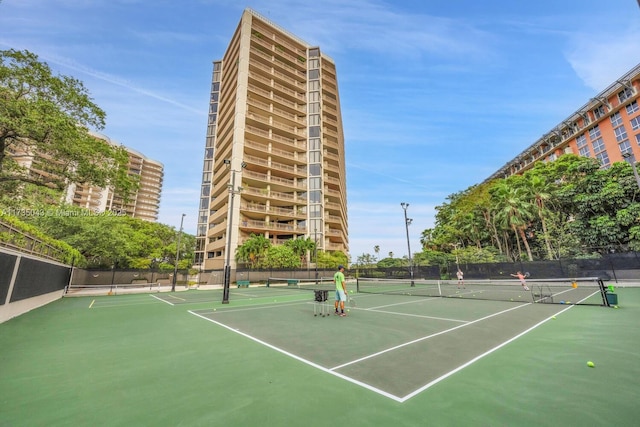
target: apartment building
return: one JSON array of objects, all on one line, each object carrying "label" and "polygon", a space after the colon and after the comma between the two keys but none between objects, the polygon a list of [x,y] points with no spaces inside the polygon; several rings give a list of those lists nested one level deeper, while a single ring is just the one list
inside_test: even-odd
[{"label": "apartment building", "polygon": [[[122,146],[127,151],[129,159],[128,166],[129,175],[137,177],[139,182],[139,188],[131,194],[126,202],[112,187],[101,188],[96,186],[73,183],[68,186],[65,193],[65,201],[70,204],[89,209],[95,212],[112,212],[126,215],[148,221],[154,222],[158,220],[159,210],[163,181],[163,163],[148,158],[141,153],[128,147]],[[113,145],[119,145],[104,135],[92,133],[95,138],[101,139]]]},{"label": "apartment building", "polygon": [[[138,190],[132,193],[126,201],[110,187],[105,188],[87,184],[71,183],[64,190],[63,199],[66,203],[85,208],[97,213],[106,212],[112,212],[154,222],[158,219],[163,180],[163,164],[159,162],[148,158],[141,153],[128,147],[122,146],[127,152],[129,157],[128,168],[129,175],[138,177],[139,185]],[[19,165],[27,169],[31,176],[42,177],[52,176],[52,172],[47,170],[46,164],[53,161],[47,154],[34,151],[34,145],[24,142],[15,146],[8,151]],[[90,131],[92,137],[108,142],[109,144],[121,146],[104,135]]]},{"label": "apartment building", "polygon": [[312,238],[320,250],[349,252],[344,138],[335,62],[316,46],[312,46],[250,9],[246,9],[222,59],[214,61],[197,230],[196,263],[207,269],[222,269],[228,261],[230,268],[235,268],[235,253],[237,248],[253,235],[264,235],[275,246],[290,239]]},{"label": "apartment building", "polygon": [[633,164],[640,156],[640,63],[581,107],[493,174],[487,181],[498,178],[504,178],[514,174],[520,174],[529,169],[538,161],[553,161],[562,154],[571,153],[582,156],[597,158],[604,168],[608,167],[614,162],[625,160]]}]

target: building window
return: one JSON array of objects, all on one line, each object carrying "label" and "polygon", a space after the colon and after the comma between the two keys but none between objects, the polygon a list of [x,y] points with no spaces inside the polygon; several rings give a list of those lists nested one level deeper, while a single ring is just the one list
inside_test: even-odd
[{"label": "building window", "polygon": [[585,134],[581,134],[583,135],[579,135],[576,139],[577,147],[580,148],[586,146],[587,142]]},{"label": "building window", "polygon": [[309,91],[319,91],[320,87],[320,82],[317,80],[313,80],[315,81],[309,81],[308,87],[309,85]]},{"label": "building window", "polygon": [[319,57],[319,49],[317,48],[313,48],[308,50],[309,54],[307,55],[311,58],[315,58]]},{"label": "building window", "polygon": [[624,141],[619,144],[620,152],[623,153],[627,152],[631,152],[631,145],[629,141],[627,140],[625,141]]},{"label": "building window", "polygon": [[592,143],[593,149],[596,154],[601,153],[599,152],[605,151],[605,146],[603,141],[602,138],[598,138],[592,141]]},{"label": "building window", "polygon": [[309,129],[309,136],[312,137],[319,137],[320,135],[320,127],[318,126],[311,126]]},{"label": "building window", "polygon": [[309,116],[309,125],[312,126],[316,126],[320,124],[320,115],[318,114],[314,114]]},{"label": "building window", "polygon": [[640,116],[638,117],[636,117],[630,120],[631,125],[633,130],[635,131],[640,129]]},{"label": "building window", "polygon": [[321,174],[321,169],[319,164],[310,164],[309,167],[309,176],[320,176]]},{"label": "building window", "polygon": [[318,79],[319,77],[319,70],[317,69],[314,69],[310,70],[308,75],[309,79]]},{"label": "building window", "polygon": [[605,115],[605,111],[604,106],[601,105],[593,110],[594,117],[597,119]]},{"label": "building window", "polygon": [[310,205],[309,208],[309,217],[312,218],[317,218],[321,217],[321,205]]},{"label": "building window", "polygon": [[627,139],[628,138],[627,133],[624,126],[620,126],[616,128],[615,127],[614,132],[617,141],[620,142]]},{"label": "building window", "polygon": [[598,138],[592,142],[593,150],[595,154],[595,158],[598,159],[603,167],[609,167],[610,163],[602,138]]},{"label": "building window", "polygon": [[309,181],[309,190],[320,190],[321,188],[321,178],[310,178]]},{"label": "building window", "polygon": [[613,126],[614,127],[616,127],[622,125],[622,118],[620,112],[617,112],[611,116],[610,119]]},{"label": "building window", "polygon": [[601,152],[603,153],[596,154],[596,156],[595,156],[600,162],[603,168],[606,168],[610,166],[610,161],[606,152]]},{"label": "building window", "polygon": [[320,139],[316,138],[311,138],[313,139],[309,139],[309,150],[320,150],[321,148],[321,143]]},{"label": "building window", "polygon": [[633,96],[633,90],[629,88],[625,88],[625,89],[618,93],[618,97],[620,102],[622,103]]},{"label": "building window", "polygon": [[579,148],[579,155],[583,157],[591,157],[591,154],[588,146],[584,146],[586,147]]},{"label": "building window", "polygon": [[321,153],[318,151],[311,151],[309,154],[309,163],[320,163],[321,161]]},{"label": "building window", "polygon": [[321,191],[317,190],[312,190],[314,191],[310,191],[309,196],[309,202],[312,203],[321,203],[322,199],[322,195]]},{"label": "building window", "polygon": [[640,134],[639,134],[635,136],[637,144],[640,145]]},{"label": "building window", "polygon": [[591,141],[593,141],[600,137],[601,135],[598,124],[597,126],[596,124],[593,128],[589,129],[589,136]]},{"label": "building window", "polygon": [[640,107],[638,105],[637,101],[633,101],[632,103],[626,106],[626,110],[628,115],[630,116],[635,113],[639,111],[640,111]]}]

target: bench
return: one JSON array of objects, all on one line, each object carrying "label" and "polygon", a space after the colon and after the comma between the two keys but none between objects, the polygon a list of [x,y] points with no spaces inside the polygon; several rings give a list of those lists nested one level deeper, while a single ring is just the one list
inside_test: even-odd
[{"label": "bench", "polygon": [[238,288],[244,287],[248,288],[250,284],[250,281],[248,280],[238,280],[236,283]]},{"label": "bench", "polygon": [[288,279],[287,281],[287,285],[290,286],[297,286],[299,284],[299,280],[297,279]]}]

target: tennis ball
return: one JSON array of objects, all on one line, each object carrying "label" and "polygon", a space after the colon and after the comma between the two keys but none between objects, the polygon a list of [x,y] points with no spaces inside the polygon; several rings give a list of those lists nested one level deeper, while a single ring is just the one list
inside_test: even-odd
[{"label": "tennis ball", "polygon": [[593,367],[591,368],[595,367],[595,365],[592,361],[588,361],[587,364],[588,367]]},{"label": "tennis ball", "polygon": [[350,309],[347,309],[347,312],[350,312]]},{"label": "tennis ball", "polygon": [[616,305],[613,306],[614,309],[618,309],[618,306]]},{"label": "tennis ball", "polygon": [[556,318],[556,316],[552,316],[551,318],[555,320]]}]

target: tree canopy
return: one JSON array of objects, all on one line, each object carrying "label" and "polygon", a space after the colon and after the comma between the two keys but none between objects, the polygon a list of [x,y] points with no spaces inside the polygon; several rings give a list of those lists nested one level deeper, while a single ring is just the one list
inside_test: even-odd
[{"label": "tree canopy", "polygon": [[567,154],[552,162],[539,162],[523,174],[480,184],[448,197],[447,202],[437,207],[435,228],[423,231],[421,242],[424,248],[439,250],[463,256],[468,263],[473,259],[485,259],[486,255],[478,257],[474,252],[491,249],[491,260],[535,260],[587,255],[592,252],[606,251],[612,248],[619,250],[636,250],[640,248],[640,203],[638,199],[640,191],[633,175],[632,166],[625,162],[618,162],[607,168],[602,168],[596,159]]},{"label": "tree canopy", "polygon": [[[104,128],[106,114],[93,101],[83,83],[72,77],[53,74],[49,66],[30,51],[0,50],[0,184],[4,196],[14,194],[23,188],[20,184],[28,183],[62,190],[69,182],[93,184],[102,187],[113,186],[125,199],[138,183],[128,175],[128,155],[124,147],[117,147],[104,140],[91,135],[90,130],[98,131]],[[21,161],[28,157],[33,162],[30,168],[24,167]]]}]

